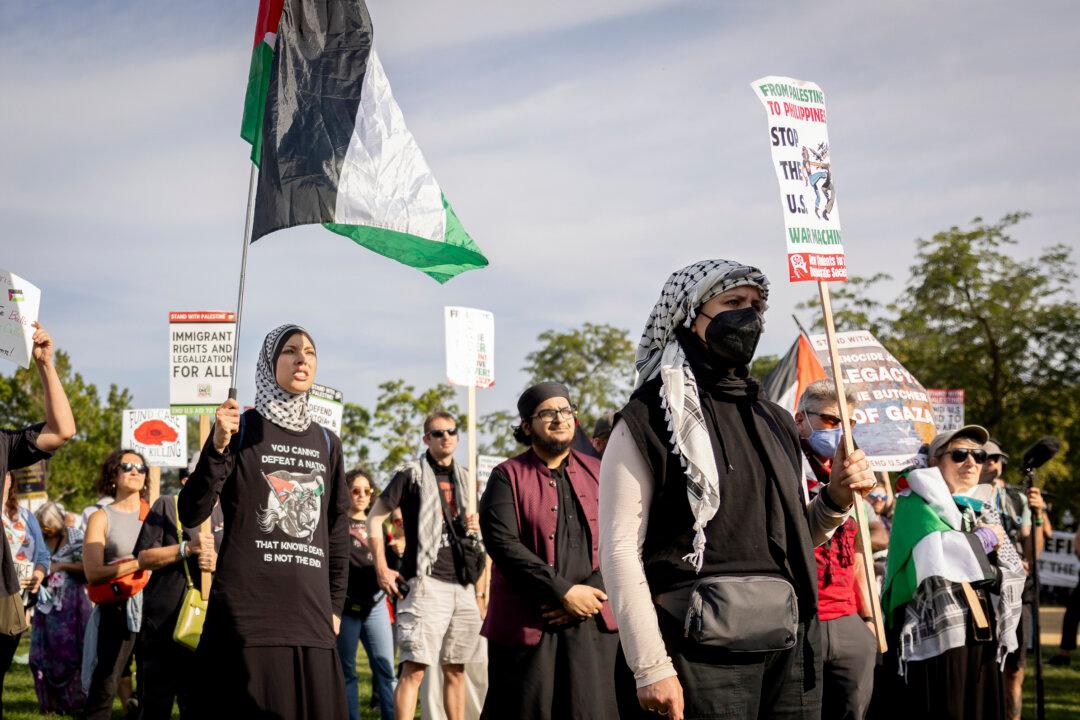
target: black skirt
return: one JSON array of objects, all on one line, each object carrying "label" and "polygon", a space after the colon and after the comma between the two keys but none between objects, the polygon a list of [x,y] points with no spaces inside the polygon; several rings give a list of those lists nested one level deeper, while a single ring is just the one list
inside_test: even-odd
[{"label": "black skirt", "polygon": [[196,654],[201,682],[199,687],[195,718],[249,718],[253,720],[345,720],[348,716],[342,670],[336,649],[289,646],[265,646],[245,647],[204,638]]}]

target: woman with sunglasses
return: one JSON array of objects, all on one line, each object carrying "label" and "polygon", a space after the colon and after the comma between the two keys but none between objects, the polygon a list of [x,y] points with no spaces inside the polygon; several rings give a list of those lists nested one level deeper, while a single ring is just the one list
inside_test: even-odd
[{"label": "woman with sunglasses", "polygon": [[[84,539],[83,566],[87,582],[92,585],[104,583],[133,574],[141,569],[133,551],[145,516],[142,494],[146,484],[148,466],[142,455],[128,448],[112,452],[104,462],[101,471],[100,486],[112,488],[115,500],[90,515]],[[85,713],[87,720],[111,718],[113,701],[117,693],[121,677],[128,665],[135,646],[141,614],[141,601],[133,598],[128,601],[105,603],[95,606],[90,623],[96,629],[96,657],[87,694]]]},{"label": "woman with sunglasses", "polygon": [[[393,698],[395,686],[393,637],[386,595],[379,587],[375,572],[374,559],[367,537],[367,511],[372,502],[373,492],[369,473],[357,467],[345,474],[351,497],[351,510],[349,523],[350,545],[349,578],[337,647],[344,675],[350,720],[360,720],[359,692],[356,662],[358,644],[362,643],[371,669],[373,680],[373,696],[378,705],[382,720],[393,720],[394,714]],[[393,558],[387,556],[388,563],[392,564]]]},{"label": "woman with sunglasses", "polygon": [[887,717],[930,717],[963,720],[1004,719],[1005,702],[1000,661],[1017,647],[1016,628],[1020,618],[1024,576],[1021,560],[1007,539],[998,511],[990,496],[994,487],[978,484],[988,435],[984,428],[972,425],[936,436],[929,446],[928,468],[907,471],[898,481],[896,505],[881,604],[889,631],[888,678],[894,685],[881,696],[891,698],[884,711]]},{"label": "woman with sunglasses", "polygon": [[340,439],[313,421],[308,408],[308,393],[317,375],[316,345],[308,332],[295,324],[279,325],[265,337],[257,358],[254,408],[242,414],[235,398],[218,407],[214,429],[200,453],[199,461],[179,495],[179,518],[185,527],[199,527],[219,499],[224,520],[223,534],[197,657],[199,691],[193,717],[218,718],[338,719],[346,717],[345,689],[335,643],[349,575],[349,493],[345,483]]}]

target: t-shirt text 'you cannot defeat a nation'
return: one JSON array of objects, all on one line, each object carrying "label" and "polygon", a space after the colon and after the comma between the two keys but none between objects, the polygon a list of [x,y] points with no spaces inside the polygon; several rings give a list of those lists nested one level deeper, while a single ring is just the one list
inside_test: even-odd
[{"label": "t-shirt text 'you cannot defeat a nation'", "polygon": [[255,546],[260,551],[264,562],[321,568],[325,557],[324,549],[310,542],[322,516],[322,499],[326,490],[327,467],[323,460],[324,452],[310,447],[271,442],[269,446],[270,453],[260,455],[260,461],[268,487],[267,503],[258,510],[259,530],[268,535],[278,531],[285,533],[290,539],[254,538]]},{"label": "t-shirt text 'you cannot defeat a nation'", "polygon": [[847,274],[828,134],[824,94],[816,84],[783,77],[770,76],[755,81],[751,86],[766,109],[769,123],[769,138],[776,175],[779,184],[786,236],[789,276],[790,281],[830,281],[847,280]]}]

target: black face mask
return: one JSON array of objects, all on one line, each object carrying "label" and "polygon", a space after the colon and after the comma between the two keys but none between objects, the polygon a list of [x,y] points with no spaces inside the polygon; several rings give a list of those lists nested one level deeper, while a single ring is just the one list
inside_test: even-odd
[{"label": "black face mask", "polygon": [[755,308],[749,307],[744,309],[721,312],[712,317],[705,331],[705,343],[709,353],[719,367],[743,367],[751,362],[764,327],[763,320]]}]

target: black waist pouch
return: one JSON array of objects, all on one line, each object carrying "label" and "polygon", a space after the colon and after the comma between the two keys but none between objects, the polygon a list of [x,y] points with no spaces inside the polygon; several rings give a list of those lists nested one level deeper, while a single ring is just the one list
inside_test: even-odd
[{"label": "black waist pouch", "polygon": [[695,643],[734,652],[774,652],[793,648],[797,639],[798,617],[797,599],[793,586],[783,578],[772,576],[736,576],[718,575],[700,579],[692,587],[663,594],[655,598],[655,602],[677,618],[680,610],[685,613],[684,636]]}]

